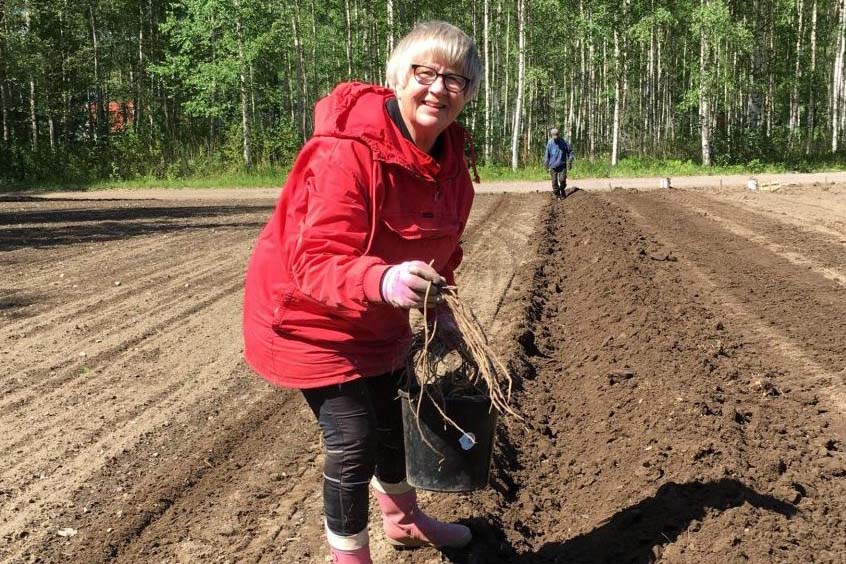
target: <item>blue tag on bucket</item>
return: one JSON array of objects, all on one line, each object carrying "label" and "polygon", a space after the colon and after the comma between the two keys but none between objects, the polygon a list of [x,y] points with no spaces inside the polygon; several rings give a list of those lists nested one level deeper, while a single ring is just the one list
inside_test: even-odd
[{"label": "blue tag on bucket", "polygon": [[460,445],[462,449],[466,451],[471,449],[475,446],[476,442],[476,438],[473,433],[465,432],[459,440]]}]

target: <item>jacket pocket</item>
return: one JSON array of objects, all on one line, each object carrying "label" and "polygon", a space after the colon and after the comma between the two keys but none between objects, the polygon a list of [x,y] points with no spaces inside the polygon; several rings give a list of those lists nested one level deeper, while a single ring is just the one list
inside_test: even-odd
[{"label": "jacket pocket", "polygon": [[294,295],[296,290],[293,284],[287,284],[281,288],[274,299],[273,308],[273,313],[271,327],[275,332],[280,332],[283,326],[291,305],[294,299]]},{"label": "jacket pocket", "polygon": [[411,213],[385,213],[382,217],[382,221],[388,229],[403,238],[411,240],[420,239],[431,239],[445,237],[457,237],[460,227],[457,217],[437,217],[433,214],[425,212]]},{"label": "jacket pocket", "polygon": [[281,289],[275,301],[271,326],[274,332],[281,335],[308,334],[311,328],[324,327],[339,323],[346,323],[359,321],[363,315],[361,311],[345,309],[340,307],[330,307],[308,296],[299,290],[295,284],[290,283]]}]

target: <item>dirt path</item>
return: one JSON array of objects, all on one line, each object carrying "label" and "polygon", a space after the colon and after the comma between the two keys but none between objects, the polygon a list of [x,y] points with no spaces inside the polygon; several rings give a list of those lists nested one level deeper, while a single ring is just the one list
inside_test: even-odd
[{"label": "dirt path", "polygon": [[[676,188],[743,193],[748,181],[753,178],[758,179],[761,192],[786,192],[803,187],[833,188],[846,186],[846,171],[841,172],[725,175],[719,176],[683,176],[670,178],[671,184]],[[278,194],[278,186],[263,188],[162,189],[116,189],[88,192],[54,192],[39,194],[38,198],[69,199],[102,199],[133,200],[137,199],[174,201],[219,200],[223,201],[240,200],[263,200],[274,199]],[[643,191],[660,189],[665,178],[657,177],[634,177],[630,178],[583,178],[570,181],[570,185],[588,191],[604,191],[616,189],[635,189]],[[549,180],[537,181],[487,181],[476,185],[476,193],[534,193],[551,191]],[[30,197],[25,193],[21,197]]]},{"label": "dirt path", "polygon": [[[518,402],[527,426],[506,421],[500,426],[491,489],[470,494],[421,496],[432,514],[469,523],[477,539],[467,550],[394,552],[383,544],[376,520],[372,521],[374,561],[380,563],[685,562],[844,562],[846,519],[846,315],[844,190],[821,186],[754,193],[724,189],[582,192],[553,204],[546,194],[485,194],[478,197],[465,238],[459,286],[519,379]],[[248,562],[323,563],[326,558],[320,512],[320,449],[318,435],[298,393],[274,390],[250,374],[240,358],[241,277],[253,240],[271,210],[272,200],[218,193],[216,198],[77,200],[6,197],[0,205],[0,562]]]}]

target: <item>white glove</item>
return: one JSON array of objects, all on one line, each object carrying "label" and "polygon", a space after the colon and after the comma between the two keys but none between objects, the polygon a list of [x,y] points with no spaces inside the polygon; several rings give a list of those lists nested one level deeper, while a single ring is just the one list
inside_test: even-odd
[{"label": "white glove", "polygon": [[381,293],[384,301],[396,307],[405,309],[422,308],[426,302],[426,291],[430,284],[428,307],[434,307],[440,300],[440,287],[446,285],[446,280],[441,276],[429,265],[421,261],[409,261],[390,267],[384,274],[381,284]]}]

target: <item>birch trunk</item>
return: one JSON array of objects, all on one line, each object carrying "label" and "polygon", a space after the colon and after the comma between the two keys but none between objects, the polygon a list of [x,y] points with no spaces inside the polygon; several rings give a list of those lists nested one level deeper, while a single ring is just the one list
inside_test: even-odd
[{"label": "birch trunk", "polygon": [[[699,97],[699,111],[702,161],[703,166],[711,166],[710,127],[711,118],[709,101],[707,67],[708,69],[708,46],[706,34],[704,26],[700,33],[700,74]],[[701,0],[701,4],[704,8],[708,4],[707,0]]]},{"label": "birch trunk", "polygon": [[526,130],[526,139],[522,149],[522,164],[528,162],[532,145],[532,136],[533,130],[532,126],[534,105],[536,101],[535,82],[531,82],[527,85],[526,114],[525,124]]},{"label": "birch trunk", "polygon": [[664,102],[663,93],[666,87],[664,76],[664,70],[662,64],[662,58],[661,37],[660,33],[656,35],[656,84],[655,92],[656,98],[655,123],[656,127],[656,145],[663,153],[664,133]]},{"label": "birch trunk", "polygon": [[511,46],[510,42],[511,20],[510,15],[506,13],[506,29],[504,49],[505,49],[504,66],[505,70],[502,88],[504,95],[502,106],[502,133],[499,139],[506,140],[508,133],[508,122],[510,83],[510,64]]},{"label": "birch trunk", "polygon": [[136,129],[140,128],[142,123],[143,91],[145,67],[144,52],[144,15],[142,6],[139,2],[138,9],[138,31],[137,35],[138,45],[137,57],[138,63],[138,68],[134,92],[133,124]]},{"label": "birch trunk", "polygon": [[831,152],[837,152],[839,147],[839,142],[843,127],[844,121],[844,101],[844,58],[846,54],[846,0],[839,1],[839,21],[837,39],[837,53],[834,65],[832,85],[831,119],[832,129],[832,139]]},{"label": "birch trunk", "polygon": [[[29,74],[29,117],[31,133],[31,147],[33,152],[37,150],[38,140],[37,120],[36,111],[36,94],[35,81],[33,75]],[[31,29],[31,9],[28,3],[25,7],[25,18],[27,33],[29,33]]]},{"label": "birch trunk", "polygon": [[[241,20],[241,14],[237,14],[236,29],[236,33],[238,41],[239,87],[241,102],[241,115],[243,146],[243,154],[245,167],[248,171],[252,170],[253,165],[252,152],[252,139],[251,122],[249,108],[249,103],[250,97],[247,76],[247,64],[245,59],[243,30]],[[235,5],[236,11],[240,11],[240,1],[236,0]]]},{"label": "birch trunk", "polygon": [[618,32],[615,27],[614,34],[614,66],[615,80],[613,124],[612,129],[611,166],[616,166],[618,163],[618,149],[620,121],[620,97],[621,91],[620,64],[620,53]]},{"label": "birch trunk", "polygon": [[4,144],[8,144],[10,140],[10,134],[8,110],[6,92],[5,77],[0,82],[0,105],[2,108],[2,117],[3,139]]},{"label": "birch trunk", "polygon": [[484,0],[483,30],[484,42],[484,78],[485,120],[484,131],[485,136],[484,147],[484,160],[485,164],[490,164],[492,156],[491,97],[490,70],[490,57],[491,53],[490,46],[490,0]]},{"label": "birch trunk", "polygon": [[308,135],[307,121],[305,108],[307,101],[307,89],[305,73],[304,49],[302,42],[299,9],[297,3],[294,6],[294,18],[292,19],[294,46],[297,64],[297,73],[299,80],[299,86],[297,94],[297,114],[300,119],[299,121],[301,138],[306,139]]},{"label": "birch trunk", "polygon": [[515,105],[511,147],[512,157],[511,161],[512,169],[516,171],[519,164],[518,160],[519,141],[521,129],[521,120],[525,74],[525,0],[517,0],[518,63],[518,70],[517,89]]},{"label": "birch trunk", "polygon": [[55,153],[56,149],[55,126],[54,120],[51,114],[48,117],[48,131],[50,147],[51,152]]},{"label": "birch trunk", "polygon": [[298,92],[295,88],[294,84],[295,78],[295,72],[292,67],[291,58],[286,52],[285,60],[287,71],[285,83],[286,83],[287,87],[288,109],[290,113],[290,118],[291,124],[296,124]]},{"label": "birch trunk", "polygon": [[0,23],[3,23],[0,27],[0,118],[2,118],[3,140],[4,145],[9,143],[10,137],[10,131],[8,109],[8,103],[6,95],[7,71],[6,64],[5,37],[7,36],[6,15],[6,3],[0,3]]},{"label": "birch trunk", "polygon": [[808,83],[808,110],[807,129],[805,150],[806,154],[810,154],[812,149],[815,135],[816,107],[816,98],[815,100],[816,88],[815,82],[816,74],[816,45],[817,23],[817,2],[814,0],[812,8],[811,27],[810,43],[811,57],[810,69]]},{"label": "birch trunk", "polygon": [[350,13],[350,0],[345,0],[345,11],[346,33],[346,42],[347,74],[347,79],[351,79],[352,75],[352,33]]},{"label": "birch trunk", "polygon": [[31,133],[31,146],[33,151],[37,151],[38,141],[37,116],[36,115],[36,91],[34,78],[30,74],[29,83],[29,102],[30,116],[29,114]]},{"label": "birch trunk", "polygon": [[99,41],[97,28],[94,13],[94,8],[92,4],[89,8],[93,54],[94,79],[95,87],[96,119],[94,125],[94,139],[98,139],[100,133],[105,126],[105,120],[106,110],[104,107],[105,102],[102,89],[99,66],[100,66],[99,55]]},{"label": "birch trunk", "polygon": [[[655,25],[649,31],[649,62],[646,73],[646,114],[644,118],[646,121],[646,127],[645,131],[653,132],[649,137],[649,146],[651,151],[655,151]],[[656,2],[652,2],[652,7],[654,12]]]},{"label": "birch trunk", "polygon": [[797,10],[798,26],[797,37],[795,47],[794,84],[791,92],[790,107],[790,115],[789,126],[791,133],[791,137],[795,138],[801,125],[800,120],[800,110],[799,87],[801,80],[801,65],[802,43],[804,32],[804,0],[797,0]]},{"label": "birch trunk", "polygon": [[5,145],[9,143],[10,137],[10,131],[8,109],[8,104],[6,94],[6,84],[7,80],[6,75],[6,61],[5,57],[4,46],[2,42],[0,42],[0,119],[2,119],[3,143]]},{"label": "birch trunk", "polygon": [[[772,138],[775,90],[774,67],[768,63],[767,68],[767,92],[765,98],[766,135],[768,139]],[[774,29],[773,18],[770,16],[768,31],[768,53],[774,53]]]},{"label": "birch trunk", "polygon": [[394,11],[393,0],[386,0],[387,16],[387,52],[389,53],[393,51],[394,45]]},{"label": "birch trunk", "polygon": [[[586,102],[585,122],[585,127],[589,142],[589,153],[592,158],[595,154],[595,146],[597,134],[595,134],[596,108],[596,103],[594,94],[595,84],[595,65],[591,63],[588,67],[588,78],[586,86],[586,94],[585,98]],[[594,44],[591,37],[588,47],[588,61],[596,61]],[[589,13],[589,25],[592,25],[592,14]]]}]

